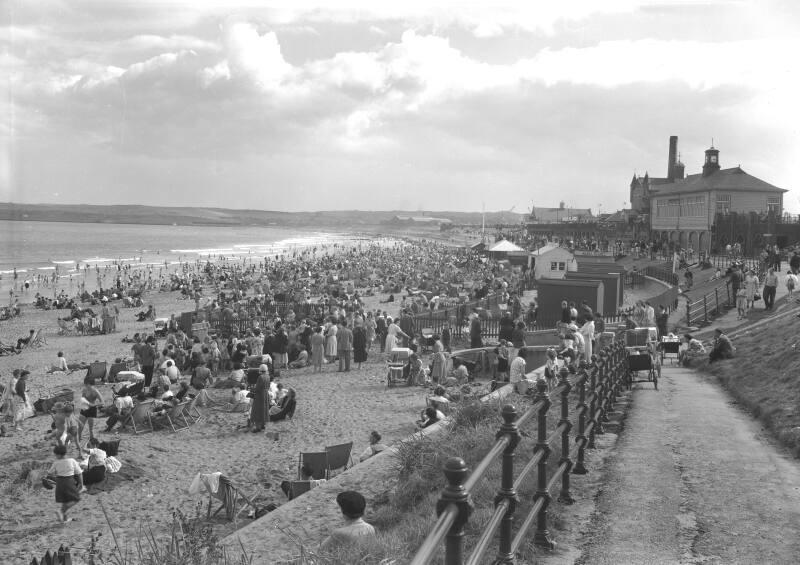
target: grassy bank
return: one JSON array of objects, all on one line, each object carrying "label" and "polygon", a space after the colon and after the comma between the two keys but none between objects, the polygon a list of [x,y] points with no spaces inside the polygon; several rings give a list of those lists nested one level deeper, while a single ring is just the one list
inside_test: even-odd
[{"label": "grassy bank", "polygon": [[800,319],[791,314],[774,323],[769,323],[749,331],[739,331],[733,341],[737,349],[735,358],[710,365],[706,363],[697,368],[716,377],[738,402],[763,424],[781,444],[790,450],[794,457],[800,457],[800,367]]},{"label": "grassy bank", "polygon": [[[326,555],[304,552],[306,559],[297,559],[293,564],[312,563],[322,565],[407,563],[430,531],[436,516],[435,506],[445,482],[442,466],[448,457],[461,456],[472,470],[492,447],[501,422],[499,411],[502,404],[512,403],[522,412],[531,405],[531,399],[513,395],[499,403],[471,403],[457,410],[448,429],[435,437],[423,437],[403,444],[396,459],[396,468],[400,481],[397,487],[386,493],[384,498],[373,502],[365,518],[377,528],[377,540],[356,550],[346,550]],[[465,547],[467,553],[472,549],[494,509],[494,498],[500,483],[500,463],[498,458],[473,492],[474,511],[466,528]],[[535,417],[521,429],[523,436],[517,448],[516,475],[533,454],[536,432]],[[534,501],[536,475],[533,471],[518,492],[520,501],[516,512],[517,520],[522,520]],[[565,525],[555,498],[549,510],[549,525],[556,538]],[[518,555],[522,562],[532,562],[542,550],[532,545],[532,531],[528,542],[521,549]],[[548,434],[556,427],[560,400],[554,397],[548,420]],[[557,468],[560,455],[558,445],[554,445],[548,461],[548,475]],[[443,550],[431,563],[443,563]],[[575,399],[571,395],[569,405],[574,406]],[[496,544],[487,556],[497,552]]]}]

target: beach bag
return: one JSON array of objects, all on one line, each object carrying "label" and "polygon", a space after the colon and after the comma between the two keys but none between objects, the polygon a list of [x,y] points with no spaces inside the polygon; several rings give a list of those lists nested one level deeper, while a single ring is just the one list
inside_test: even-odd
[{"label": "beach bag", "polygon": [[56,484],[52,477],[48,476],[44,476],[41,480],[42,485],[45,489],[50,490],[54,489]]},{"label": "beach bag", "polygon": [[755,293],[753,299],[754,301],[758,301],[761,300],[761,295],[757,293]]}]

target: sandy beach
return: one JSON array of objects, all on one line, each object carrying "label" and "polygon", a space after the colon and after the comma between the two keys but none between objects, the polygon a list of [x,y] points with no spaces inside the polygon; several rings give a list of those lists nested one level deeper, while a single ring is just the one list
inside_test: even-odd
[{"label": "sandy beach", "polygon": [[[187,489],[196,473],[221,471],[261,505],[283,503],[286,499],[279,488],[280,480],[296,478],[298,454],[300,450],[320,450],[326,445],[354,441],[353,453],[357,455],[368,445],[369,431],[377,429],[388,444],[409,435],[424,404],[425,388],[387,388],[385,382],[385,360],[374,345],[367,363],[349,373],[337,373],[334,366],[326,366],[322,374],[312,374],[311,368],[283,371],[279,380],[297,390],[298,408],[293,420],[269,424],[268,431],[278,431],[278,439],[235,429],[245,422],[246,415],[202,408],[203,420],[184,431],[161,430],[136,436],[130,431],[109,434],[97,432],[99,439],[122,439],[118,458],[124,467],[103,486],[93,488],[70,513],[76,521],[61,525],[56,518],[53,491],[44,490],[37,479],[31,486],[27,479],[29,469],[47,469],[52,461],[52,441],[43,439],[51,424],[51,416],[41,415],[25,420],[23,430],[0,439],[0,486],[6,502],[0,507],[0,544],[3,548],[3,563],[25,563],[62,543],[72,546],[79,555],[88,547],[92,536],[102,534],[98,545],[107,552],[112,546],[109,523],[120,540],[133,541],[140,526],[150,527],[156,535],[168,535],[174,509],[193,517],[198,503],[206,504],[208,495],[191,496]],[[1,323],[0,341],[14,343],[31,329],[41,329],[48,344],[16,355],[0,357],[0,377],[6,385],[13,369],[29,369],[29,388],[34,400],[48,389],[71,388],[78,400],[85,371],[46,374],[46,369],[56,361],[56,353],[62,350],[69,362],[109,361],[129,355],[131,344],[120,341],[138,331],[152,331],[152,322],[134,322],[137,309],[122,309],[116,333],[91,336],[58,336],[57,317],[65,312],[57,310],[43,311],[24,305],[22,316]],[[186,310],[189,303],[178,299],[178,292],[148,293],[144,300],[165,315]],[[215,532],[222,537],[235,528],[223,518],[215,520]],[[223,401],[230,396],[229,390],[211,390],[212,398]],[[112,397],[109,385],[99,387],[108,405]],[[379,297],[371,297],[367,307],[376,307]],[[103,429],[103,420],[98,419],[96,428]],[[107,524],[100,503],[109,515]],[[250,522],[244,517],[239,526]]]}]

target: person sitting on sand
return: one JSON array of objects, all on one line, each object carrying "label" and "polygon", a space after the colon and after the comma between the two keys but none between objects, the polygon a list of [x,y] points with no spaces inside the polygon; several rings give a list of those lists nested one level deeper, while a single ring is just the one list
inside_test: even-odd
[{"label": "person sitting on sand", "polygon": [[48,371],[48,373],[59,372],[69,372],[69,366],[64,356],[63,350],[57,353],[57,359],[56,364],[52,365]]},{"label": "person sitting on sand", "polygon": [[286,396],[277,404],[269,409],[269,421],[279,421],[288,418],[292,418],[296,409],[296,391],[292,388],[288,388]]},{"label": "person sitting on sand", "polygon": [[289,363],[288,366],[290,369],[294,369],[303,368],[307,366],[309,361],[309,357],[308,353],[305,349],[301,349],[298,354],[297,358]]},{"label": "person sitting on sand", "polygon": [[88,454],[87,468],[83,473],[83,484],[87,485],[104,482],[105,478],[106,467],[105,464],[107,456],[106,452],[99,447],[100,443],[97,438],[92,437],[89,441],[87,450]]},{"label": "person sitting on sand", "polygon": [[369,446],[359,455],[359,461],[362,462],[371,457],[385,450],[387,446],[381,443],[381,436],[378,432],[373,430],[370,434],[369,441]]},{"label": "person sitting on sand", "polygon": [[247,390],[244,384],[239,384],[238,386],[231,389],[231,400],[223,408],[224,411],[231,412],[246,412],[250,410],[251,399],[248,396]]},{"label": "person sitting on sand", "polygon": [[324,551],[339,547],[358,545],[365,541],[374,539],[376,534],[373,526],[363,520],[363,516],[366,506],[366,501],[362,494],[355,491],[346,491],[341,493],[335,498],[345,520],[345,525],[334,530],[320,545],[320,549]]},{"label": "person sitting on sand", "polygon": [[80,494],[86,490],[83,483],[83,471],[76,460],[66,457],[67,449],[65,445],[58,444],[53,451],[56,459],[51,465],[47,474],[55,479],[55,501],[62,505],[57,514],[60,522],[68,522],[67,511],[80,501]]}]

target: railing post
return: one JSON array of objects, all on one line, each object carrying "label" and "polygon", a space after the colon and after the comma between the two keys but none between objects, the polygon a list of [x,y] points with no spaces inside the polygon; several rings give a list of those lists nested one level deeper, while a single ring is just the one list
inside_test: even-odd
[{"label": "railing post", "polygon": [[587,367],[583,367],[581,376],[576,383],[578,387],[579,401],[577,406],[578,416],[578,429],[575,441],[578,445],[578,449],[577,460],[572,470],[572,474],[586,474],[587,470],[584,464],[585,451],[587,440],[585,435],[587,406],[586,403],[586,381],[588,377]]},{"label": "railing post", "polygon": [[446,537],[445,550],[445,565],[463,565],[463,542],[465,526],[473,510],[473,505],[469,494],[464,487],[469,471],[465,461],[458,457],[451,457],[445,462],[444,471],[448,484],[443,490],[436,507],[438,517],[450,504],[454,504],[458,509],[459,513],[449,531]]},{"label": "railing post", "polygon": [[599,386],[600,390],[598,406],[597,427],[598,427],[597,434],[601,436],[604,432],[601,424],[608,421],[606,414],[606,409],[609,386],[609,380],[608,375],[611,361],[608,349],[603,349],[600,354],[599,373]]},{"label": "railing post", "polygon": [[589,412],[589,419],[594,424],[589,435],[589,441],[587,446],[590,450],[595,448],[595,437],[600,424],[597,418],[597,408],[599,395],[597,381],[599,373],[599,364],[600,362],[599,355],[593,355],[594,360],[590,375],[590,386],[591,398]]},{"label": "railing post", "polygon": [[538,463],[537,476],[537,490],[534,496],[534,501],[542,499],[543,503],[537,518],[537,529],[534,536],[534,541],[536,545],[552,549],[555,545],[551,539],[547,526],[548,507],[551,500],[551,496],[547,488],[547,460],[551,451],[547,441],[547,414],[551,404],[547,391],[547,382],[541,377],[536,384],[537,391],[533,402],[543,402],[538,412],[537,433],[537,443],[534,449],[534,453],[542,451],[543,455]]},{"label": "railing post", "polygon": [[509,442],[504,451],[502,457],[501,486],[495,498],[495,505],[499,504],[503,499],[508,500],[508,507],[500,525],[500,535],[498,555],[495,564],[514,564],[514,553],[512,549],[514,515],[519,501],[514,485],[514,464],[515,450],[519,443],[521,436],[516,422],[518,415],[517,409],[512,405],[504,405],[501,414],[504,421],[497,435],[498,439],[504,435],[509,436]]},{"label": "railing post", "polygon": [[559,466],[566,464],[566,468],[562,475],[562,486],[558,497],[558,501],[565,504],[571,504],[575,501],[570,492],[570,473],[574,464],[569,457],[570,447],[569,434],[572,428],[572,424],[569,419],[569,396],[572,386],[569,382],[568,377],[568,372],[563,367],[559,374],[559,386],[562,387],[561,398],[561,418],[558,425],[563,425],[564,429],[562,433],[561,450],[561,457],[559,461]]}]

